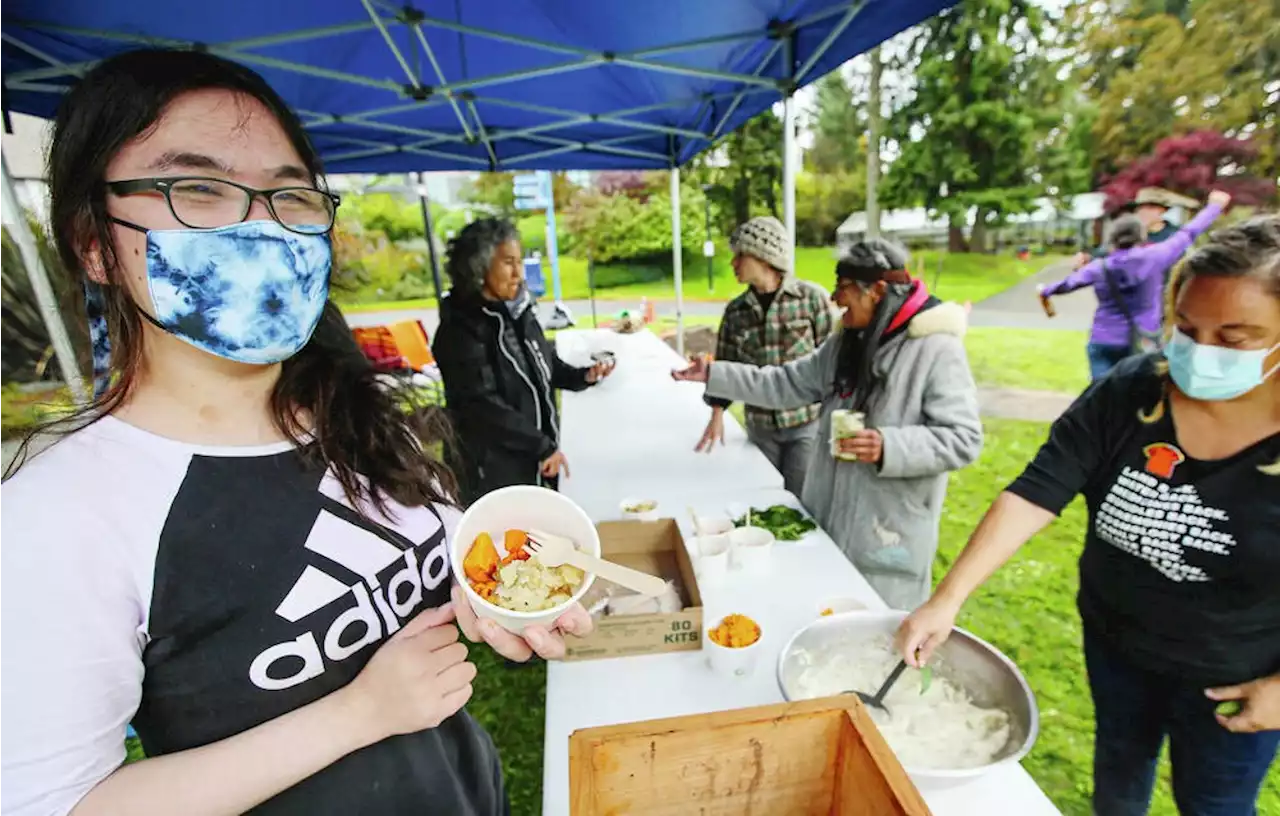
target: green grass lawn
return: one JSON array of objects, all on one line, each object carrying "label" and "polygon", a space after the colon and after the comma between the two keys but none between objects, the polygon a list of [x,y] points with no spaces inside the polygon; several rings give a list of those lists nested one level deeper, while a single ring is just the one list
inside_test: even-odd
[{"label": "green grass lawn", "polygon": [[[921,266],[913,265],[939,297],[950,300],[976,302],[1006,289],[1057,260],[1059,256],[1034,257],[1024,262],[1011,255],[956,254],[924,249],[913,256]],[[687,265],[684,271],[684,292],[687,300],[726,301],[743,289],[734,278],[727,253],[722,251],[715,260],[709,287],[705,264],[700,261]],[[834,281],[835,255],[832,247],[799,247],[795,259],[797,276],[831,289]],[[597,298],[603,300],[670,300],[674,298],[673,282],[669,279],[596,290]],[[584,300],[590,297],[585,259],[564,256],[560,261],[562,292],[564,300]],[[434,308],[434,297],[407,301],[343,304],[343,310],[350,313],[404,309]],[[551,285],[549,268],[546,273],[549,293]]]},{"label": "green grass lawn", "polygon": [[975,327],[968,330],[965,343],[974,377],[980,386],[1052,391],[1077,394],[1084,390],[1090,379],[1084,350],[1087,334],[1080,331]]}]

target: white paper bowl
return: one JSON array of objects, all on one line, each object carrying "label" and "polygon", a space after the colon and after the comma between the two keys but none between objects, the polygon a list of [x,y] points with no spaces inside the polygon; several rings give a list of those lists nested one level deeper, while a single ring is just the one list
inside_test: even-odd
[{"label": "white paper bowl", "polygon": [[738,568],[750,573],[759,574],[767,571],[775,539],[774,535],[766,529],[757,527],[739,527],[729,533],[732,550],[732,561]]},{"label": "white paper bowl", "polygon": [[584,596],[594,581],[596,575],[587,572],[582,583],[569,601],[551,609],[534,612],[522,612],[503,609],[481,598],[470,586],[463,568],[463,560],[479,534],[488,533],[500,549],[506,531],[513,529],[528,531],[535,529],[572,540],[581,551],[600,556],[600,541],[594,524],[581,508],[557,492],[535,486],[513,486],[497,490],[479,499],[463,514],[450,545],[452,572],[477,615],[494,621],[508,631],[519,634],[529,625],[549,626],[568,608]]},{"label": "white paper bowl", "polygon": [[707,516],[697,515],[693,533],[697,536],[708,536],[726,534],[734,529],[733,520],[727,516]]},{"label": "white paper bowl", "polygon": [[[754,673],[759,663],[761,652],[761,645],[766,637],[762,625],[760,637],[751,646],[735,648],[722,646],[711,639],[711,632],[723,622],[723,617],[714,621],[704,632],[704,647],[708,664],[713,672],[726,678],[747,677]],[[752,618],[759,626],[759,619],[753,616],[747,616]]]},{"label": "white paper bowl", "polygon": [[692,555],[696,575],[700,580],[713,581],[718,580],[727,574],[730,561],[731,543],[727,534],[700,536],[690,539],[688,543]]},{"label": "white paper bowl", "polygon": [[[660,506],[657,501],[652,499],[630,498],[622,500],[619,507],[621,517],[625,520],[652,521],[659,519]],[[645,502],[652,502],[654,506],[652,510],[635,511],[628,508]]]}]

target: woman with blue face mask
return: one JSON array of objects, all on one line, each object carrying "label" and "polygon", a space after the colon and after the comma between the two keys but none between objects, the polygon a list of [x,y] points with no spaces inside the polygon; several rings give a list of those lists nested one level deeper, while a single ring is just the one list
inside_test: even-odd
[{"label": "woman with blue face mask", "polygon": [[[492,742],[465,710],[475,673],[458,630],[514,660],[563,656],[564,643],[554,631],[528,629],[525,638],[482,627],[452,584],[447,542],[460,514],[452,473],[425,452],[424,428],[399,408],[402,397],[353,356],[339,316],[326,302],[332,258],[329,235],[339,201],[325,188],[318,157],[297,118],[257,73],[207,53],[145,50],[113,57],[95,66],[67,93],[54,125],[50,159],[51,222],[61,261],[85,285],[98,387],[93,404],[49,430],[53,446],[20,461],[3,488],[3,814],[15,814],[421,814],[492,816],[508,812],[501,768]],[[125,766],[125,726],[133,723],[148,758]],[[586,632],[591,619],[578,607],[562,618],[556,629]]]},{"label": "woman with blue face mask", "polygon": [[947,639],[963,601],[1027,540],[1046,526],[1078,494],[1083,495],[1091,517],[1080,565],[1079,605],[1087,670],[1096,710],[1094,812],[1100,816],[1127,816],[1147,813],[1160,746],[1169,738],[1175,799],[1185,816],[1251,816],[1280,739],[1280,218],[1269,214],[1217,232],[1185,260],[1170,283],[1173,336],[1163,356],[1132,357],[1094,385],[1054,424],[1048,440],[1023,474],[998,498],[933,596],[901,625],[897,643],[908,661],[919,666]]}]

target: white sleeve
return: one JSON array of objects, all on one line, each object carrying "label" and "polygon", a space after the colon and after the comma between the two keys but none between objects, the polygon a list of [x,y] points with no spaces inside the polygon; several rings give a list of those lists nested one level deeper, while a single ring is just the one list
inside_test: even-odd
[{"label": "white sleeve", "polygon": [[111,484],[87,485],[40,456],[4,485],[0,518],[0,660],[3,679],[0,690],[3,719],[0,770],[4,816],[42,816],[67,814],[90,789],[118,768],[125,757],[125,728],[140,703],[143,677],[142,652],[146,612],[137,578],[147,565],[130,564],[120,529],[109,529],[92,507],[108,502]]}]

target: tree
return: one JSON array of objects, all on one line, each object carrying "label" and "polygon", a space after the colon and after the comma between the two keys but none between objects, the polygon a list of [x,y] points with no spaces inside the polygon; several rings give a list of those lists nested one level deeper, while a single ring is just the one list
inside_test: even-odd
[{"label": "tree", "polygon": [[1111,178],[1105,186],[1107,210],[1114,210],[1133,200],[1139,189],[1150,186],[1158,186],[1202,200],[1214,189],[1222,189],[1232,194],[1234,203],[1246,205],[1264,204],[1276,198],[1275,180],[1257,178],[1243,171],[1256,158],[1257,148],[1249,139],[1230,138],[1213,131],[1198,131],[1182,136],[1171,137],[1161,141],[1151,155],[1138,159]]},{"label": "tree", "polygon": [[[58,366],[52,364],[52,343],[20,251],[5,226],[0,237],[2,248],[3,317],[0,321],[0,341],[3,382],[25,382],[60,376]],[[27,213],[23,213],[27,218],[37,248],[82,372],[91,368],[87,327],[83,306],[84,295],[63,266],[56,250],[43,227]]]},{"label": "tree", "polygon": [[1280,175],[1280,32],[1280,0],[1148,0],[1142,3],[1126,3],[1116,0],[1103,4],[1079,1],[1068,10],[1066,30],[1072,31],[1077,50],[1076,73],[1097,105],[1095,171],[1099,176],[1110,174],[1154,150],[1161,139],[1206,128],[1229,136],[1251,136],[1257,148],[1254,170],[1267,177]]},{"label": "tree", "polygon": [[852,171],[823,174],[804,171],[797,177],[796,218],[797,244],[804,246],[830,246],[835,243],[837,229],[851,213],[864,209],[866,205],[865,190],[865,168],[858,168]]},{"label": "tree", "polygon": [[[468,182],[460,195],[464,200],[484,208],[497,216],[509,219],[515,218],[519,212],[515,206],[514,181],[515,173],[506,172],[494,173],[487,172],[478,174]],[[579,187],[571,182],[563,172],[552,173],[553,194],[556,210],[562,210],[568,207]]]},{"label": "tree", "polygon": [[[579,246],[597,262],[624,260],[657,261],[665,266],[672,251],[671,203],[669,191],[664,188],[644,196],[630,195],[624,192],[607,193],[599,189],[581,190],[563,216],[567,229],[575,235]],[[698,186],[686,183],[681,190],[681,236],[683,249],[687,252],[696,251],[704,237],[703,220],[704,194]]]},{"label": "tree", "polygon": [[781,218],[782,122],[772,111],[766,110],[729,135],[723,137],[695,161],[691,178],[700,184],[709,185],[717,224],[722,233],[728,234],[739,224],[756,215],[766,214]]},{"label": "tree", "polygon": [[907,61],[914,67],[916,82],[913,97],[893,115],[890,127],[902,151],[888,173],[882,198],[901,207],[921,204],[947,217],[951,225],[950,247],[961,252],[968,248],[962,229],[970,209],[975,210],[972,240],[979,249],[985,246],[985,229],[1009,214],[1027,211],[1044,186],[1036,167],[1036,144],[1062,117],[1043,94],[1045,73],[1051,69],[1040,43],[1044,22],[1042,10],[1028,0],[965,0],[922,25],[907,50]]},{"label": "tree", "polygon": [[816,83],[814,104],[807,116],[809,129],[813,135],[813,146],[805,153],[805,166],[820,174],[854,170],[865,164],[866,146],[864,141],[867,128],[867,117],[865,108],[855,100],[854,91],[844,76],[842,67],[825,76]]}]

